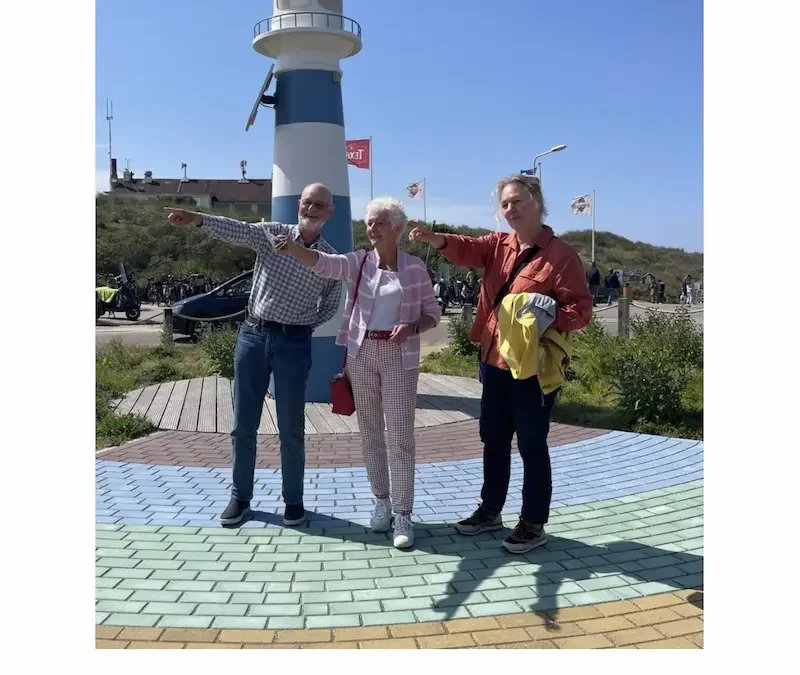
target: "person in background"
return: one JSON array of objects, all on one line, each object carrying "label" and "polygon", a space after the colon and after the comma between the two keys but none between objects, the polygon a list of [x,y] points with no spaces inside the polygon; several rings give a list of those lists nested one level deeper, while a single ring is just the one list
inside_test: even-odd
[{"label": "person in background", "polygon": [[617,296],[620,286],[620,281],[618,275],[615,274],[613,270],[610,270],[604,281],[605,285],[607,300],[607,306],[611,306]]},{"label": "person in background", "polygon": [[684,302],[688,305],[691,306],[693,302],[693,283],[691,275],[687,274],[684,278],[682,282],[682,294],[684,298]]},{"label": "person in background", "polygon": [[656,278],[652,278],[650,282],[649,291],[649,299],[651,304],[656,304],[658,299],[658,285],[655,279]]},{"label": "person in background", "polygon": [[600,285],[600,273],[595,261],[592,261],[590,269],[587,274],[587,281],[592,299],[593,303],[593,307],[596,306],[596,300]]},{"label": "person in background", "polygon": [[472,321],[476,297],[476,289],[473,272],[469,271],[466,276],[461,289],[461,294],[462,310],[461,315],[463,320],[469,323],[473,322]]},{"label": "person in background", "polygon": [[[562,335],[587,327],[592,315],[592,307],[583,264],[575,251],[545,224],[546,209],[539,179],[531,175],[516,174],[500,180],[497,187],[500,208],[512,232],[496,232],[480,237],[433,233],[418,223],[409,236],[412,241],[431,244],[452,264],[484,269],[476,316],[468,337],[480,343],[479,364],[483,385],[479,429],[484,448],[483,459],[484,476],[480,505],[472,515],[456,524],[456,531],[465,536],[503,529],[501,514],[508,494],[511,468],[511,443],[515,432],[523,467],[522,510],[515,528],[502,544],[511,553],[525,553],[547,542],[544,527],[548,521],[552,492],[551,465],[547,441],[552,411],[559,389],[544,395],[537,376],[516,380],[500,352],[497,309],[506,294],[526,293],[546,295],[556,303],[555,318],[551,326]],[[509,279],[515,267],[518,273],[510,284]]]},{"label": "person in background", "polygon": [[666,303],[666,299],[665,284],[662,280],[658,280],[658,293],[659,303],[664,304]]},{"label": "person in background", "polygon": [[233,484],[231,500],[219,519],[223,525],[238,525],[248,516],[253,495],[257,432],[270,379],[274,375],[277,418],[280,443],[283,498],[286,506],[282,523],[288,526],[300,525],[306,518],[303,504],[305,403],[306,384],[311,366],[311,342],[313,330],[337,315],[342,295],[342,283],[320,278],[294,260],[278,255],[272,243],[275,236],[282,235],[307,250],[331,254],[336,252],[319,234],[334,210],[331,191],[323,184],[311,184],[304,189],[298,203],[298,225],[269,222],[251,223],[174,208],[166,208],[169,225],[201,228],[213,238],[253,249],[256,254],[252,286],[246,316],[236,341],[233,390],[234,399],[233,458]]},{"label": "person in background", "polygon": [[[346,372],[352,385],[366,468],[375,502],[371,525],[374,532],[389,530],[394,507],[394,546],[401,549],[412,546],[414,539],[412,516],[414,495],[415,449],[414,427],[420,357],[420,334],[436,326],[442,315],[423,261],[398,249],[398,241],[408,222],[403,206],[397,199],[385,197],[372,200],[367,206],[365,217],[367,236],[374,249],[339,255],[306,249],[290,239],[280,238],[276,244],[279,250],[290,255],[321,277],[347,281],[348,298],[336,344],[348,346]],[[384,419],[388,438],[384,434]]]}]

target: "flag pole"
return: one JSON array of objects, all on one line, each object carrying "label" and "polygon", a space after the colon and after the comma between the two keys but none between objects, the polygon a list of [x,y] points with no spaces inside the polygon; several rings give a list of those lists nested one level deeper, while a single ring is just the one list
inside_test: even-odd
[{"label": "flag pole", "polygon": [[373,182],[373,144],[372,135],[369,138],[369,153],[370,175],[370,200],[374,199]]},{"label": "flag pole", "polygon": [[595,230],[594,223],[595,209],[596,205],[595,203],[597,199],[596,194],[594,190],[592,190],[592,262],[594,262],[594,236]]},{"label": "flag pole", "polygon": [[427,185],[426,178],[423,178],[423,221],[427,227],[427,209],[426,205],[427,195]]}]

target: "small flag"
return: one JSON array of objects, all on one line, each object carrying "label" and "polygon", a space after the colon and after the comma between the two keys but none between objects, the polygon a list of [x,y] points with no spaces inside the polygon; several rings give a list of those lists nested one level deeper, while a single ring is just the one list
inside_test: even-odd
[{"label": "small flag", "polygon": [[532,169],[522,169],[521,171],[520,169],[520,174],[525,175],[534,175],[534,173]]},{"label": "small flag", "polygon": [[573,215],[591,215],[592,211],[592,199],[591,195],[584,195],[576,197],[572,200],[571,204]]},{"label": "small flag", "polygon": [[424,180],[408,184],[406,187],[410,198],[415,198],[424,195]]},{"label": "small flag", "polygon": [[361,169],[370,169],[371,152],[370,143],[370,139],[360,139],[356,140],[346,141],[347,159],[347,163]]}]

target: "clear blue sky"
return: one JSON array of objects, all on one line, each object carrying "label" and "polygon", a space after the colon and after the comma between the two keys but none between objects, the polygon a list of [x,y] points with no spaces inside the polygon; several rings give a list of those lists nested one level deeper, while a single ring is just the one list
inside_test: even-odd
[{"label": "clear blue sky", "polygon": [[[529,166],[535,154],[563,142],[569,149],[543,159],[543,186],[555,232],[591,227],[590,218],[572,216],[569,204],[574,196],[597,190],[597,227],[636,240],[703,251],[703,121],[702,0],[498,0],[345,0],[345,14],[362,24],[363,51],[342,63],[347,138],[374,137],[374,192],[405,198],[405,184],[423,178],[428,179],[428,220],[495,228],[493,186],[500,176]],[[252,50],[252,25],[271,14],[270,0],[138,0],[134,4],[104,0],[97,3],[97,133],[96,164],[100,185],[107,174],[105,97],[114,100],[113,148],[121,169],[127,156],[136,175],[151,169],[157,177],[179,176],[183,160],[195,178],[237,178],[240,159],[247,159],[249,177],[270,176],[272,164],[273,113],[262,109],[256,126],[245,134],[244,125],[270,61]],[[369,197],[369,171],[349,168],[355,218]],[[407,200],[410,217],[422,217],[421,200]]]}]

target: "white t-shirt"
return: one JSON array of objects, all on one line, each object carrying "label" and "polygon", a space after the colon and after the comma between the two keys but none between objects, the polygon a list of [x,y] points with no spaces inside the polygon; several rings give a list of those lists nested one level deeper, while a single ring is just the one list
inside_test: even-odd
[{"label": "white t-shirt", "polygon": [[398,273],[384,270],[378,270],[380,276],[373,309],[368,324],[368,330],[391,330],[399,323],[402,298],[402,290]]}]

